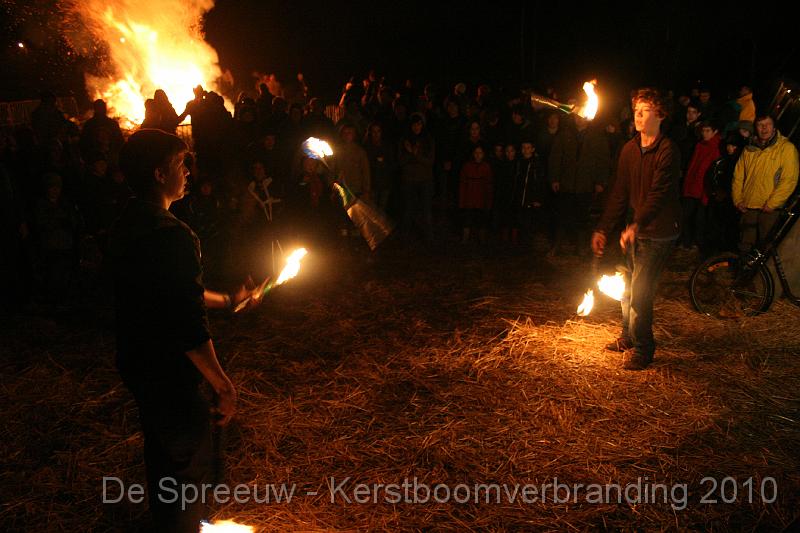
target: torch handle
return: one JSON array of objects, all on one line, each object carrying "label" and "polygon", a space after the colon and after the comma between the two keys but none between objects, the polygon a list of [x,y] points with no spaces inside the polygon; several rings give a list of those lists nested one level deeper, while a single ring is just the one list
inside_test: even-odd
[{"label": "torch handle", "polygon": [[273,282],[270,279],[269,283],[266,283],[261,290],[260,297],[262,297],[266,295],[274,286]]},{"label": "torch handle", "polygon": [[[273,283],[274,283],[270,277],[268,277],[252,292],[259,294],[259,299],[264,297],[273,287]],[[238,313],[245,309],[252,299],[252,295],[247,297],[243,300],[234,308],[233,312]]]},{"label": "torch handle", "polygon": [[572,113],[576,110],[576,105],[565,104],[550,98],[533,93],[531,93],[530,96],[532,104],[537,104],[546,106],[568,114]]}]

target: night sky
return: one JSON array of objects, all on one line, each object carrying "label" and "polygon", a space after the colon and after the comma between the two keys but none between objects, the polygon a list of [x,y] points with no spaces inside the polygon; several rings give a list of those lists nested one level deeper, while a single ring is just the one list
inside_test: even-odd
[{"label": "night sky", "polygon": [[[600,5],[582,11],[542,2],[507,2],[481,3],[442,1],[281,2],[274,0],[219,0],[205,18],[206,38],[219,52],[221,66],[233,73],[239,89],[252,87],[254,72],[275,72],[283,80],[293,79],[297,71],[303,71],[313,91],[334,99],[343,83],[352,75],[361,76],[371,67],[397,85],[409,76],[419,85],[432,80],[445,87],[460,80],[472,85],[485,81],[512,86],[521,84],[542,88],[551,84],[562,92],[579,88],[582,80],[597,77],[602,88],[623,93],[634,85],[651,84],[683,90],[700,79],[720,96],[746,82],[757,87],[783,75],[798,79],[798,42],[793,19],[773,7],[761,14],[754,7],[734,9],[732,3],[671,2]],[[70,50],[54,27],[59,14],[52,0],[2,2],[3,100],[36,96],[42,84],[60,94],[74,93],[81,98],[81,74],[94,60]],[[765,19],[764,29],[753,30],[753,21]],[[29,44],[24,51],[16,47],[19,40]]]}]

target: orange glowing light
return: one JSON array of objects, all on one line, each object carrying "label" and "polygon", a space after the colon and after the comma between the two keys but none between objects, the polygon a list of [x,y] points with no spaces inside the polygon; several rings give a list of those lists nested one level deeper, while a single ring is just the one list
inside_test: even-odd
[{"label": "orange glowing light", "polygon": [[[620,301],[625,291],[625,281],[622,273],[618,272],[613,276],[603,275],[597,283],[599,290],[604,294],[615,300]],[[578,316],[588,316],[591,312],[594,306],[595,300],[593,290],[589,289],[584,296],[583,300],[576,310]]]},{"label": "orange glowing light", "polygon": [[584,296],[583,300],[577,309],[578,316],[588,316],[590,313],[594,305],[594,297],[593,290],[589,289]]},{"label": "orange glowing light", "polygon": [[287,259],[286,265],[281,272],[273,286],[278,286],[296,277],[299,272],[301,260],[306,256],[308,252],[305,248],[298,248],[291,253]]},{"label": "orange glowing light", "polygon": [[255,531],[253,527],[237,523],[231,520],[221,520],[213,523],[205,522],[201,522],[200,533],[252,533]]},{"label": "orange glowing light", "polygon": [[613,276],[603,275],[598,282],[598,287],[600,291],[613,299],[618,301],[621,300],[625,290],[625,281],[622,273],[618,272]]},{"label": "orange glowing light", "polygon": [[164,90],[178,112],[182,111],[184,104],[194,98],[192,89],[198,85],[220,92],[217,82],[221,75],[216,51],[204,41],[201,29],[201,21],[204,14],[213,7],[213,0],[160,0],[157,7],[149,3],[136,0],[86,0],[72,4],[93,37],[103,42],[107,48],[109,63],[106,67],[109,74],[104,76],[86,75],[87,88],[92,97],[106,99],[110,114],[121,118],[123,126],[130,128],[141,123],[144,117],[144,100],[152,98],[156,89]]},{"label": "orange glowing light", "polygon": [[304,147],[309,155],[317,159],[322,159],[333,154],[332,149],[328,142],[314,137],[309,137],[304,143]]},{"label": "orange glowing light", "polygon": [[599,107],[599,99],[594,89],[596,84],[596,80],[584,82],[583,89],[587,96],[587,102],[581,109],[578,114],[584,118],[590,120],[594,119]]}]

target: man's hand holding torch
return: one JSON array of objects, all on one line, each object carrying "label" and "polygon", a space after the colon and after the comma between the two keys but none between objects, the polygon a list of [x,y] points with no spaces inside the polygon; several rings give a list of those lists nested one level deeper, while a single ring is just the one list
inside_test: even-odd
[{"label": "man's hand holding torch", "polygon": [[[237,312],[255,307],[260,304],[263,298],[263,284],[250,289],[244,284],[231,294],[205,290],[204,293],[204,299],[206,307],[212,309],[233,309]],[[252,286],[252,280],[249,280],[248,285]]]},{"label": "man's hand holding torch", "polygon": [[[623,253],[627,252],[629,246],[634,244],[638,231],[638,223],[633,223],[628,225],[622,233],[620,237],[619,243]],[[603,232],[595,231],[592,236],[591,245],[593,252],[596,257],[602,257],[607,241],[606,235]]]},{"label": "man's hand holding torch", "polygon": [[628,225],[622,233],[620,239],[620,245],[623,253],[626,253],[629,245],[633,245],[635,241],[636,237],[638,233],[638,223],[633,223]]},{"label": "man's hand holding torch", "polygon": [[606,235],[601,232],[597,231],[593,233],[591,242],[591,246],[595,257],[602,257],[607,240]]}]

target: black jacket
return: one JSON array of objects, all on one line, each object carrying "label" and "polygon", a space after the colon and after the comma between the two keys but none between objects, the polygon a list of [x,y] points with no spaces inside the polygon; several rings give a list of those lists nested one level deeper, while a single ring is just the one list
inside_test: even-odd
[{"label": "black jacket", "polygon": [[199,241],[191,229],[168,211],[155,204],[133,198],[128,204],[113,228],[109,248],[114,276],[117,337],[117,365],[126,383],[136,382],[155,386],[186,387],[197,386],[202,376],[185,353],[209,340],[210,336],[203,294]]},{"label": "black jacket", "polygon": [[513,178],[511,194],[511,206],[515,208],[523,208],[532,207],[534,203],[544,204],[546,198],[547,188],[547,183],[538,157],[535,153],[530,159],[520,158],[515,162],[516,168]]},{"label": "black jacket", "polygon": [[660,134],[653,144],[644,149],[641,148],[640,134],[623,145],[618,164],[616,180],[597,228],[600,232],[609,233],[624,215],[629,207],[633,210],[633,221],[639,225],[639,237],[662,239],[679,236],[680,230],[679,223],[680,217],[679,188],[680,170],[680,153],[674,141]]},{"label": "black jacket", "polygon": [[575,127],[564,126],[556,136],[548,160],[548,176],[550,182],[558,182],[560,186],[559,192],[570,193],[592,193],[596,184],[607,185],[611,165],[608,141],[603,132],[596,131],[591,125],[580,133]]}]

